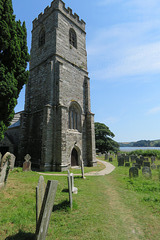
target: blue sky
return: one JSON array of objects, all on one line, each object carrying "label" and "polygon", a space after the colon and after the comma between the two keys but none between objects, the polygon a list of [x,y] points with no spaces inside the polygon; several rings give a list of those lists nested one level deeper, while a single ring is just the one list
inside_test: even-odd
[{"label": "blue sky", "polygon": [[[160,139],[160,0],[68,0],[64,0],[66,7],[70,7],[76,13],[86,22],[88,62],[89,76],[91,80],[91,108],[93,113],[95,113],[95,121],[104,123],[114,132],[116,141],[135,141],[143,139],[148,140]],[[13,0],[13,7],[16,18],[26,22],[28,37],[28,47],[30,52],[31,40],[32,20],[37,17],[39,13],[43,11],[45,7],[51,4],[51,0]],[[23,110],[24,106],[24,89],[23,89],[18,100],[18,104],[15,109],[16,112]]]}]

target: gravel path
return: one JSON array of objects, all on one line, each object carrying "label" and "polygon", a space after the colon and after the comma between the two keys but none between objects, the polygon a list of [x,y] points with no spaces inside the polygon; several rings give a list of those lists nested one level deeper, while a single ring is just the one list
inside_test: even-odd
[{"label": "gravel path", "polygon": [[[107,162],[100,160],[97,159],[97,161],[98,161],[105,165],[106,167],[106,168],[98,172],[94,172],[86,173],[83,175],[88,176],[100,176],[110,174],[115,168],[113,165]],[[57,173],[52,174],[42,173],[38,172],[38,174],[44,175],[48,175],[61,176],[67,176],[67,174],[55,174]],[[74,176],[81,176],[81,174],[74,174]]]}]

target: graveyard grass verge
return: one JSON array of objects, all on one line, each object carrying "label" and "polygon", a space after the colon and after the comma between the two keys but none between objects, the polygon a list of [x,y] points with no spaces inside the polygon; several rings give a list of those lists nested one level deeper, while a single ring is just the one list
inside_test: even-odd
[{"label": "graveyard grass verge", "polygon": [[[121,167],[117,167],[117,159],[112,161],[116,168],[111,174],[104,176],[93,176],[88,177],[84,180],[78,176],[74,178],[75,185],[78,189],[78,194],[73,196],[73,210],[70,212],[69,204],[67,176],[44,176],[45,182],[49,180],[58,180],[58,186],[55,201],[54,209],[52,213],[46,240],[51,240],[55,239],[60,240],[76,239],[89,240],[101,239],[116,240],[141,239],[148,240],[152,239],[156,240],[160,240],[160,229],[159,225],[160,217],[159,211],[160,211],[159,191],[160,189],[159,174],[158,170],[152,171],[152,178],[146,180],[139,171],[139,178],[133,179],[129,179],[129,168]],[[36,226],[36,194],[35,190],[40,176],[35,172],[22,172],[21,169],[16,169],[9,174],[8,181],[5,189],[1,189],[0,196],[0,235],[2,240],[33,240]]]}]

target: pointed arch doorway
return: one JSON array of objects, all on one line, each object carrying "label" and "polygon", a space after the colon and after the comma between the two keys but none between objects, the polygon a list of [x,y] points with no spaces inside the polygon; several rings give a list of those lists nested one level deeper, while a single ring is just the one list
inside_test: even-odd
[{"label": "pointed arch doorway", "polygon": [[71,154],[71,166],[78,166],[78,153],[76,149],[74,147]]}]

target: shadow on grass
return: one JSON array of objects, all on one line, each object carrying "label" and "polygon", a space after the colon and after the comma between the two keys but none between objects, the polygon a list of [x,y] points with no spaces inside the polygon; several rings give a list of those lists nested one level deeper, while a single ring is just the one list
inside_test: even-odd
[{"label": "shadow on grass", "polygon": [[67,189],[63,189],[62,192],[69,192],[69,190]]},{"label": "shadow on grass", "polygon": [[7,240],[35,240],[35,234],[31,233],[26,233],[20,230],[19,229],[19,233],[15,234],[16,235],[9,236],[6,238],[4,239]]},{"label": "shadow on grass", "polygon": [[58,204],[53,206],[53,211],[62,210],[68,211],[70,208],[70,204],[68,200],[64,200],[66,201],[62,201],[62,202]]}]

